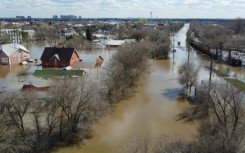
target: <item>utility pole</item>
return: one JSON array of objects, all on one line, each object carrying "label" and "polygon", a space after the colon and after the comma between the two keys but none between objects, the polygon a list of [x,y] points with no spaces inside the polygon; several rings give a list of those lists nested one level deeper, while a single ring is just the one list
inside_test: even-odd
[{"label": "utility pole", "polygon": [[[187,92],[188,97],[191,92],[191,87],[189,87],[189,73],[187,76],[187,85],[186,83],[187,91]],[[189,70],[190,62],[190,49],[188,49],[188,55],[187,64]]]},{"label": "utility pole", "polygon": [[99,79],[98,76],[98,66],[96,67],[97,71],[97,81]]},{"label": "utility pole", "polygon": [[175,49],[175,38],[173,33],[172,35],[172,46],[173,60],[173,64],[174,62],[174,56],[175,58],[174,54],[176,50]]},{"label": "utility pole", "polygon": [[210,72],[209,81],[211,84],[212,77],[213,65],[213,60],[211,59],[210,68]]}]

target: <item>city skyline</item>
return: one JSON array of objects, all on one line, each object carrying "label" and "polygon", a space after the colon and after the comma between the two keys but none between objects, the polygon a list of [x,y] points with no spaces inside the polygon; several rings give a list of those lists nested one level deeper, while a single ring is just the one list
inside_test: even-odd
[{"label": "city skyline", "polygon": [[151,12],[153,18],[230,18],[245,17],[245,1],[241,0],[208,0],[204,1],[200,0],[187,0],[183,1],[179,0],[115,0],[83,0],[79,1],[75,0],[35,0],[35,3],[31,0],[3,0],[0,4],[0,17],[14,17],[18,15],[25,16],[31,16],[34,18],[51,18],[55,15],[70,15],[82,16],[82,18],[149,18],[151,17]]}]

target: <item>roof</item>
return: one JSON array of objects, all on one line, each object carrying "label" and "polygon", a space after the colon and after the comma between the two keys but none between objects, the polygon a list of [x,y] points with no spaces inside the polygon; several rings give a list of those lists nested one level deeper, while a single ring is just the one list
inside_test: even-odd
[{"label": "roof", "polygon": [[2,51],[8,56],[9,56],[16,52],[17,51],[23,50],[24,51],[29,53],[29,51],[23,46],[19,44],[15,43],[11,43],[9,44],[3,44],[2,47]]},{"label": "roof", "polygon": [[74,48],[63,48],[49,47],[45,47],[44,51],[40,59],[41,60],[51,60],[54,56],[60,60],[61,61],[70,61],[70,60],[72,57],[72,55],[75,50]]},{"label": "roof", "polygon": [[107,46],[120,46],[126,43],[125,42],[124,40],[108,40],[106,43]]},{"label": "roof", "polygon": [[68,70],[70,71],[64,70],[35,70],[35,72],[33,74],[34,76],[39,77],[45,77],[60,76],[83,76],[83,70]]},{"label": "roof", "polygon": [[35,30],[29,29],[31,30],[21,30],[24,32],[31,33],[35,33]]},{"label": "roof", "polygon": [[47,91],[49,88],[49,86],[44,87],[40,87],[33,85],[29,84],[31,85],[26,85],[24,84],[21,90],[24,91],[28,90],[33,91],[33,90],[40,91]]}]

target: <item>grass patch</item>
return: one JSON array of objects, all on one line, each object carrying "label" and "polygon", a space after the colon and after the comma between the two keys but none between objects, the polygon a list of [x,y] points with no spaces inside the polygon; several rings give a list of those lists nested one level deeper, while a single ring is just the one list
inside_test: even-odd
[{"label": "grass patch", "polygon": [[83,74],[83,70],[36,70],[33,74],[34,76],[39,77],[46,77],[61,76],[82,76]]},{"label": "grass patch", "polygon": [[245,92],[245,83],[237,79],[231,78],[226,78],[224,79],[228,82],[242,91]]},{"label": "grass patch", "polygon": [[221,71],[214,69],[213,70],[214,74],[215,73],[220,77],[225,77],[229,76],[229,75]]}]

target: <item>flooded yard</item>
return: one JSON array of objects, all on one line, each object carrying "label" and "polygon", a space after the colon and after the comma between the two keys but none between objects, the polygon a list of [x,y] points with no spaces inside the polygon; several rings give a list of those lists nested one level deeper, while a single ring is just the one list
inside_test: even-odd
[{"label": "flooded yard", "polygon": [[[16,64],[10,65],[0,65],[0,92],[12,90],[20,90],[24,84],[31,84],[29,83],[39,86],[47,86],[51,80],[51,79],[38,78],[33,76],[33,73],[37,70],[41,70],[43,66],[39,66],[41,63],[40,58],[44,50],[45,46],[49,46],[43,42],[31,42],[33,43],[24,44],[30,52],[31,59],[38,59],[38,63],[29,63],[26,65],[20,65]],[[91,71],[95,69],[93,65],[96,61],[97,56],[101,56],[106,60],[108,60],[113,52],[115,52],[115,49],[106,49],[102,47],[103,48],[98,48],[90,50],[86,50],[78,51],[78,53],[80,57],[84,61],[82,66],[74,67],[74,69],[80,68],[83,69],[90,68]],[[96,75],[92,78],[96,79]],[[53,69],[55,68],[50,68]]]}]

